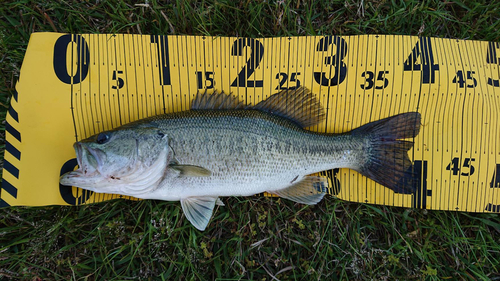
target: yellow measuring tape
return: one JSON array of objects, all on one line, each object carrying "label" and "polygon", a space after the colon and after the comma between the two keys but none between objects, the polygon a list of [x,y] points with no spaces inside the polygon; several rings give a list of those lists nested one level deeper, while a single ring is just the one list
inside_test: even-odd
[{"label": "yellow measuring tape", "polygon": [[337,169],[321,173],[330,180],[330,193],[343,200],[417,208],[479,212],[500,212],[500,100],[500,43],[407,36],[383,36],[379,35],[286,37],[257,39],[220,37],[88,34],[78,35],[51,33],[35,33],[31,37],[7,119],[6,130],[6,147],[0,205],[77,205],[103,201],[124,196],[94,193],[73,187],[60,186],[58,181],[61,174],[75,168],[76,162],[72,144],[76,141],[135,120],[158,114],[187,110],[197,91],[221,90],[233,93],[248,104],[254,104],[283,89],[305,86],[318,96],[326,112],[327,120],[311,130],[332,133],[345,132],[364,124],[403,112],[418,111],[422,114],[422,129],[409,153],[418,178],[413,181],[417,188],[415,194],[397,194],[349,169]]}]

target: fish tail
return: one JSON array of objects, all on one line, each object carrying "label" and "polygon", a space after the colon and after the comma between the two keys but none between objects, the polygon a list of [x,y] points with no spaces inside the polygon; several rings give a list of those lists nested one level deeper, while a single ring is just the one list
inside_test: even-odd
[{"label": "fish tail", "polygon": [[411,140],[401,140],[413,138],[419,133],[421,118],[420,113],[416,112],[410,112],[397,115],[366,124],[352,131],[352,134],[361,136],[369,140],[367,150],[368,155],[367,160],[362,166],[359,172],[380,184],[392,189],[395,193],[409,194],[415,192],[417,188],[416,184],[418,175],[415,174],[412,163],[408,156],[408,150],[412,148],[414,144]]}]

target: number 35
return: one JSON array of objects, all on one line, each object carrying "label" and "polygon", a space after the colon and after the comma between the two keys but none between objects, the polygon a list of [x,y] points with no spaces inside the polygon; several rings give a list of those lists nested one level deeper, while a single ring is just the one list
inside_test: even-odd
[{"label": "number 35", "polygon": [[[374,77],[374,73],[371,71],[364,71],[361,76],[366,79],[365,83],[360,85],[362,89],[368,90],[373,88],[374,84],[375,84]],[[379,85],[375,86],[375,89],[383,89],[387,87],[389,83],[388,79],[384,76],[390,72],[388,71],[378,71],[377,81],[382,81],[384,85]]]}]

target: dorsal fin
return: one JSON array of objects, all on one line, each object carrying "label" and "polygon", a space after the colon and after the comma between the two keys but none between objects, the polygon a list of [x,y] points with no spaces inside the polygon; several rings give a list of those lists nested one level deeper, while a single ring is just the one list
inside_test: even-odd
[{"label": "dorsal fin", "polygon": [[284,90],[269,97],[251,108],[260,110],[286,118],[294,121],[304,128],[318,124],[325,119],[325,113],[320,103],[310,91],[304,87],[300,87],[292,90]]},{"label": "dorsal fin", "polygon": [[197,94],[191,105],[191,109],[197,110],[224,109],[254,109],[259,110],[280,116],[291,120],[295,122],[303,128],[309,127],[317,124],[325,119],[325,113],[320,103],[310,91],[304,87],[300,87],[292,90],[284,90],[275,94],[253,106],[245,106],[243,102],[239,101],[237,97],[216,91],[212,95],[206,92]]},{"label": "dorsal fin", "polygon": [[215,110],[220,109],[242,109],[246,107],[242,102],[238,100],[238,98],[232,95],[228,95],[223,92],[219,92],[215,91],[214,93],[210,94],[206,92],[202,93],[198,92],[196,96],[191,105],[191,109],[198,109],[202,110],[215,109]]}]

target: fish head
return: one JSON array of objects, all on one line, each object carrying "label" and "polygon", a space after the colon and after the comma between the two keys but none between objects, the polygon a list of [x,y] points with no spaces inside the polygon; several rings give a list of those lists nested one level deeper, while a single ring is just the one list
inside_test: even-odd
[{"label": "fish head", "polygon": [[168,135],[155,127],[126,127],[103,132],[74,144],[79,169],[65,174],[60,179],[60,183],[67,186],[74,186],[100,193],[112,193],[133,196],[138,196],[156,189],[161,181],[169,163],[173,158],[173,152],[168,144],[169,140]]}]

